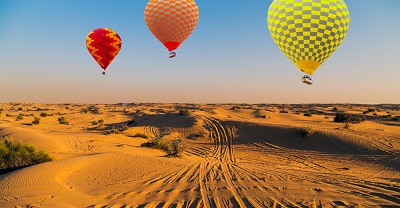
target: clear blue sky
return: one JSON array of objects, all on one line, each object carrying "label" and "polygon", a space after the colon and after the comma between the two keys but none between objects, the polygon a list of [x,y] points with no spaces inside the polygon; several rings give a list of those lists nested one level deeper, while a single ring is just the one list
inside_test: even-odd
[{"label": "clear blue sky", "polygon": [[[87,0],[77,1],[55,0],[0,0],[0,102],[31,102],[50,103],[73,102],[96,103],[137,102],[195,102],[296,103],[326,103],[337,102],[360,103],[400,103],[400,0],[346,0],[351,16],[350,28],[347,37],[338,49],[316,72],[313,77],[316,84],[310,86],[304,85],[300,80],[302,74],[295,66],[276,46],[269,34],[266,21],[267,11],[272,0],[196,0],[200,13],[200,19],[196,29],[177,51],[178,55],[175,59],[167,59],[168,52],[146,27],[143,16],[147,0]],[[108,27],[118,32],[123,41],[121,51],[108,68],[106,76],[101,75],[101,69],[88,52],[85,43],[85,38],[90,31],[100,27]]]}]

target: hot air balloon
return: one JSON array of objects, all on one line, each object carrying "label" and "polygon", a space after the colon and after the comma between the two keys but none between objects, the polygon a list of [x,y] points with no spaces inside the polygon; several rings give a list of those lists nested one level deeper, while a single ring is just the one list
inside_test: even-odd
[{"label": "hot air balloon", "polygon": [[144,13],[144,17],[146,24],[153,35],[167,48],[170,53],[169,57],[172,58],[176,56],[174,50],[178,48],[191,33],[192,33],[196,26],[199,18],[199,11],[197,5],[194,0],[150,0],[147,4]]},{"label": "hot air balloon", "polygon": [[107,68],[120,51],[122,43],[120,36],[112,30],[108,28],[99,28],[90,32],[87,36],[86,41],[86,45],[89,52],[101,67],[104,71],[101,73],[104,75]]},{"label": "hot air balloon", "polygon": [[308,85],[313,83],[311,76],[317,69],[338,47],[342,42],[346,35],[350,21],[350,15],[344,0],[274,0],[269,8],[267,20],[270,33],[274,41],[286,56],[295,63],[299,69],[307,74],[301,80]]}]

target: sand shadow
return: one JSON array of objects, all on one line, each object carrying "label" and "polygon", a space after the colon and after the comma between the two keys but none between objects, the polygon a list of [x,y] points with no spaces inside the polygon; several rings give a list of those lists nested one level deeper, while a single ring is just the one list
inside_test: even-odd
[{"label": "sand shadow", "polygon": [[233,121],[225,121],[224,124],[235,127],[237,130],[234,144],[240,144],[263,143],[272,148],[274,147],[292,149],[304,151],[311,151],[330,154],[389,154],[383,151],[362,145],[351,140],[346,140],[336,135],[323,133],[316,131],[311,137],[305,138],[297,134],[297,128],[288,126],[265,126],[252,123],[248,123]]}]

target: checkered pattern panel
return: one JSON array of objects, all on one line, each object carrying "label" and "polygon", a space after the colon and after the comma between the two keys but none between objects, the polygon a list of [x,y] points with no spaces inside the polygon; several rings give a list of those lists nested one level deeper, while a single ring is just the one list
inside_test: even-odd
[{"label": "checkered pattern panel", "polygon": [[93,57],[104,70],[106,69],[119,52],[122,45],[122,42],[120,37],[117,33],[112,30],[108,28],[99,28],[94,30],[89,33],[86,39],[86,45],[88,50]]},{"label": "checkered pattern panel", "polygon": [[321,64],[335,51],[342,42],[348,30],[350,19],[349,12],[345,3],[343,0],[274,0],[270,6],[267,19],[270,33],[275,42],[282,51],[295,63],[302,60],[309,60],[316,61]]},{"label": "checkered pattern panel", "polygon": [[[154,36],[164,45],[168,42],[176,42],[178,47],[192,32],[195,28],[197,24],[199,17],[199,11],[196,3],[192,0],[150,0],[147,4],[145,9],[144,16],[146,24]],[[167,45],[166,47],[171,50]],[[173,48],[172,50],[177,49]]]}]

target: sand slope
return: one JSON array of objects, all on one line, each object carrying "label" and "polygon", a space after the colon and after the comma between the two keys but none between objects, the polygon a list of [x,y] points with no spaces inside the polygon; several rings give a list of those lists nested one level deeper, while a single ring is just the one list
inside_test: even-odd
[{"label": "sand slope", "polygon": [[[242,105],[229,104],[209,105],[183,104],[138,104],[96,105],[101,113],[79,113],[90,105],[81,104],[46,105],[2,103],[3,112],[0,117],[0,135],[30,144],[47,152],[56,160],[0,175],[0,207],[396,207],[400,206],[400,126],[398,122],[377,116],[368,115],[367,121],[344,129],[342,124],[332,122],[335,113],[334,106],[349,113],[362,116],[362,112],[371,106],[331,105]],[[145,133],[151,137],[161,133],[167,139],[183,137],[186,151],[179,158],[168,158],[163,151],[141,147],[147,139],[132,137],[137,133]],[[22,113],[37,116],[42,112],[36,108],[46,109],[54,115],[42,118],[38,126],[28,125],[34,118],[28,115],[21,121],[15,121],[18,107],[24,108]],[[311,138],[303,138],[296,133],[297,127],[311,126],[317,131]],[[114,126],[130,123],[129,129],[121,134],[104,134]],[[398,106],[372,106],[385,112],[390,110],[394,116],[399,115]],[[62,116],[68,118],[71,125],[59,125],[56,119]],[[307,109],[325,113],[308,117],[302,115]],[[179,115],[178,110],[182,108],[190,109],[190,115]],[[104,119],[104,126],[92,125],[90,121]],[[289,113],[278,113],[283,109]]]}]

